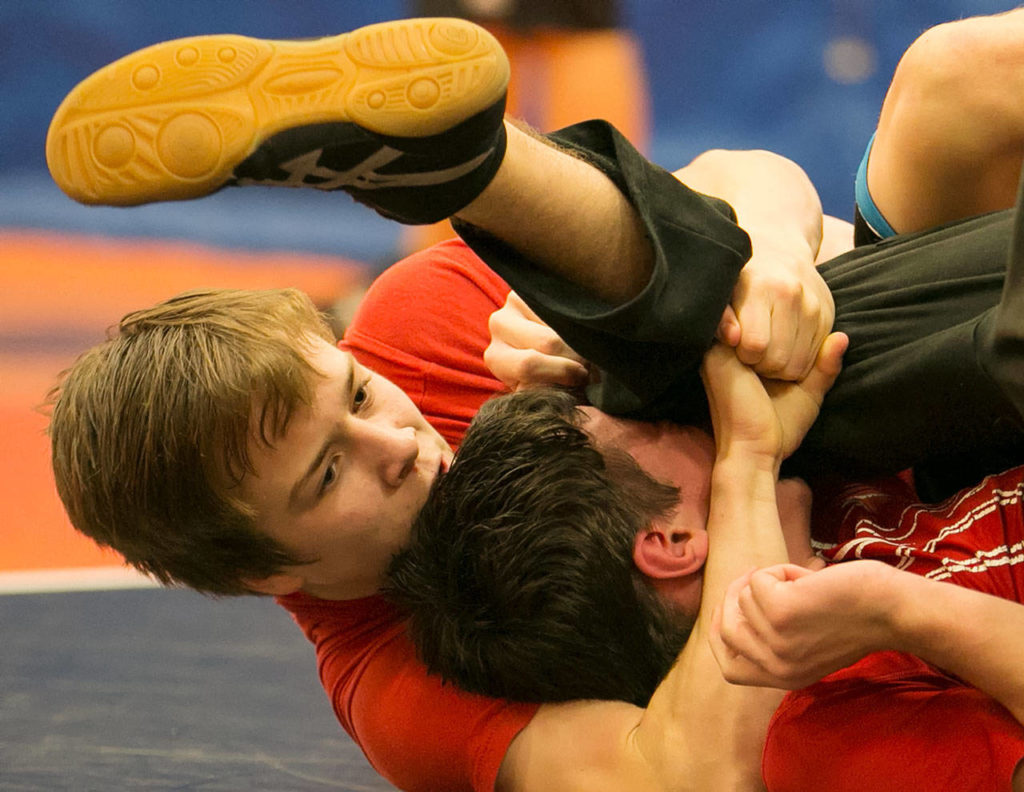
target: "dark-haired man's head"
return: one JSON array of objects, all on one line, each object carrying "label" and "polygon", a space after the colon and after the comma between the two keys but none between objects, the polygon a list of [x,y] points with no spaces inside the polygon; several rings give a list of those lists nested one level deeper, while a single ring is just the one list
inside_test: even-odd
[{"label": "dark-haired man's head", "polygon": [[[708,482],[714,447],[704,433],[590,416],[565,392],[544,389],[499,397],[486,404],[474,421],[449,472],[440,480],[414,527],[412,544],[394,559],[389,574],[389,593],[409,611],[411,636],[430,670],[468,690],[520,700],[551,701],[596,698],[646,703],[684,644],[699,603],[701,571],[708,547],[705,532]],[[676,475],[651,478],[633,457],[643,461],[666,430],[685,436],[683,459],[659,452],[653,465],[673,466]]]}]

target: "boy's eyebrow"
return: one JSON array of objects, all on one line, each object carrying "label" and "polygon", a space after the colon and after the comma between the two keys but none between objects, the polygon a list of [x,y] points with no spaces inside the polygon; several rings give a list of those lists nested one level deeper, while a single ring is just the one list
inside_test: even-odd
[{"label": "boy's eyebrow", "polygon": [[[335,441],[335,437],[332,432],[324,441],[310,465],[292,487],[289,497],[289,507],[294,507],[300,498],[301,494],[307,483],[320,467]],[[346,354],[346,361],[348,368],[348,372],[344,379],[345,383],[340,395],[342,404],[347,405],[349,393],[351,394],[354,382],[355,370],[352,354]]]}]

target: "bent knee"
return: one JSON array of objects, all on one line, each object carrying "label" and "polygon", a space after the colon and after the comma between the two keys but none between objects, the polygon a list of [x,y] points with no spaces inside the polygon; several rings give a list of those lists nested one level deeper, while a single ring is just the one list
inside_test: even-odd
[{"label": "bent knee", "polygon": [[928,168],[978,167],[977,162],[994,163],[998,158],[1019,151],[1024,137],[1024,107],[1019,98],[1024,89],[1024,13],[1014,12],[1013,24],[1006,24],[1007,16],[979,17],[943,24],[929,29],[913,43],[899,63],[881,113],[878,136],[899,154],[901,165],[915,164]]},{"label": "bent knee", "polygon": [[995,16],[977,17],[936,25],[920,35],[907,50],[897,67],[892,84],[893,90],[901,93],[904,100],[938,103],[959,109],[960,113],[989,109],[996,102],[1020,101],[1018,97],[1011,97],[1006,89],[1010,83],[1024,79],[1024,13],[1012,12]]}]

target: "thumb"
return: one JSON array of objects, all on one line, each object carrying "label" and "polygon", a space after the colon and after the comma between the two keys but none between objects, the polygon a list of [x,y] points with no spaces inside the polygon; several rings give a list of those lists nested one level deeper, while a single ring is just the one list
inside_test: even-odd
[{"label": "thumb", "polygon": [[739,343],[741,339],[741,328],[737,317],[733,308],[730,304],[725,309],[717,329],[716,337],[719,342],[731,347],[736,347]]},{"label": "thumb", "polygon": [[802,388],[820,404],[824,397],[835,381],[842,368],[842,359],[848,347],[849,339],[844,333],[836,332],[826,337],[822,344],[812,369],[802,383]]}]

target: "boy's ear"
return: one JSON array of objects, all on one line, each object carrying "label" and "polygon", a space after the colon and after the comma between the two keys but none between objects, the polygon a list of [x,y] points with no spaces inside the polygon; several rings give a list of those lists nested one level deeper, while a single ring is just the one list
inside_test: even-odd
[{"label": "boy's ear", "polygon": [[670,525],[663,525],[656,523],[639,532],[634,542],[633,551],[633,562],[640,572],[650,578],[663,580],[687,576],[701,570],[706,560],[708,549],[708,541],[707,532],[702,529],[686,529]]},{"label": "boy's ear", "polygon": [[249,579],[242,580],[246,587],[255,593],[266,594],[276,596],[282,596],[299,591],[302,587],[304,580],[301,576],[282,573],[277,573],[265,578]]}]

